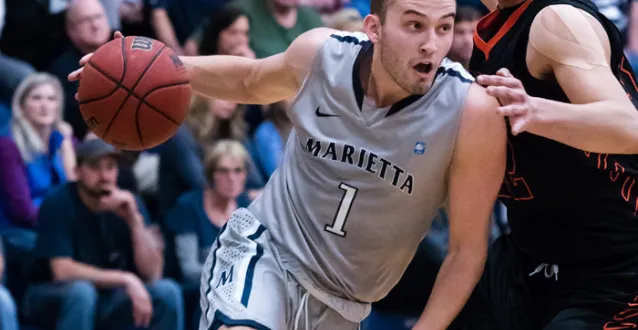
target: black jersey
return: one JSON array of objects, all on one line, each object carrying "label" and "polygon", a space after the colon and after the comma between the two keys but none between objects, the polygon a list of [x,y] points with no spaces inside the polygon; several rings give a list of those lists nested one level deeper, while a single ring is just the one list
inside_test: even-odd
[{"label": "black jersey", "polygon": [[[589,153],[546,138],[525,132],[514,137],[510,132],[508,136],[508,154],[507,169],[499,198],[508,207],[508,218],[516,245],[524,251],[545,262],[597,268],[614,267],[638,263],[638,155],[618,155]],[[568,4],[583,10],[595,17],[607,31],[612,47],[611,68],[637,108],[638,106],[638,89],[635,77],[624,55],[619,32],[588,0],[528,0],[517,6],[492,12],[480,21],[474,36],[475,46],[470,63],[470,70],[475,74],[494,74],[501,68],[508,68],[513,75],[520,79],[529,95],[564,102],[569,100],[556,80],[538,80],[527,71],[526,56],[529,33],[533,19],[541,9],[553,4]]]}]

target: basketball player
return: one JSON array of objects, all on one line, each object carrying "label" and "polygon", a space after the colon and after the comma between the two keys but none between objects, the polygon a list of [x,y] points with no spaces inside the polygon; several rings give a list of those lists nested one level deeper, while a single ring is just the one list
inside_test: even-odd
[{"label": "basketball player", "polygon": [[510,128],[507,171],[500,198],[507,206],[511,234],[494,242],[483,278],[477,287],[487,301],[479,304],[489,306],[497,324],[486,324],[484,329],[629,329],[638,327],[638,188],[635,181],[638,173],[638,98],[636,79],[624,55],[619,32],[588,0],[503,0],[490,6],[495,10],[480,21],[474,37],[475,46],[469,68],[479,75],[476,80],[501,102],[498,112],[507,117]]},{"label": "basketball player", "polygon": [[[503,119],[496,112],[499,103],[474,82],[462,66],[443,58],[452,44],[455,0],[372,0],[372,15],[365,17],[365,34],[321,29],[312,30],[295,39],[285,53],[259,60],[228,56],[183,57],[195,93],[239,103],[268,104],[297,95],[288,114],[294,126],[281,163],[262,193],[249,207],[235,212],[214,243],[202,273],[202,329],[356,329],[369,312],[370,304],[383,298],[402,276],[439,207],[447,201],[451,227],[449,249],[429,301],[415,329],[446,329],[466,302],[482,272],[486,256],[490,215],[505,171],[506,129]],[[69,79],[78,79],[80,72],[74,72]]]}]

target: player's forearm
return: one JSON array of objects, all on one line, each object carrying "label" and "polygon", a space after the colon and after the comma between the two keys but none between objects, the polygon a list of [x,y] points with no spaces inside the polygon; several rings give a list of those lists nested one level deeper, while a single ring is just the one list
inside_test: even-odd
[{"label": "player's forearm", "polygon": [[611,100],[585,104],[572,104],[537,98],[532,98],[532,103],[538,118],[529,128],[529,132],[549,138],[579,149],[590,152],[612,154],[638,154],[638,113],[631,103]]},{"label": "player's forearm", "polygon": [[290,74],[282,66],[281,54],[269,58],[256,60],[244,57],[220,55],[206,56],[190,56],[180,57],[187,70],[193,91],[211,98],[222,99],[241,104],[271,104],[292,96],[296,91],[292,86],[296,87],[296,82],[291,80]]},{"label": "player's forearm", "polygon": [[139,219],[131,227],[131,231],[134,256],[134,261],[142,279],[146,281],[156,280],[160,278],[162,273],[164,261],[162,252],[155,240],[151,232],[145,227],[141,215],[138,215]]},{"label": "player's forearm", "polygon": [[465,305],[476,285],[482,273],[485,261],[486,254],[472,249],[460,249],[456,251],[450,251],[446,257],[441,267],[425,309],[418,321],[412,330],[446,330]]},{"label": "player's forearm", "polygon": [[69,258],[53,259],[51,265],[54,281],[61,281],[84,280],[90,282],[97,287],[102,288],[113,288],[126,286],[127,276],[131,276],[132,274],[117,270],[106,270],[86,264],[75,261]]}]

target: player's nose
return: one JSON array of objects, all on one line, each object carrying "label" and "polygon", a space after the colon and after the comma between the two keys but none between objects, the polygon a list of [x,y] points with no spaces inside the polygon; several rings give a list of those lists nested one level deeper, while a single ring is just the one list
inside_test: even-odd
[{"label": "player's nose", "polygon": [[419,48],[419,52],[423,54],[431,54],[435,52],[438,48],[438,47],[434,33],[428,33],[425,37]]}]

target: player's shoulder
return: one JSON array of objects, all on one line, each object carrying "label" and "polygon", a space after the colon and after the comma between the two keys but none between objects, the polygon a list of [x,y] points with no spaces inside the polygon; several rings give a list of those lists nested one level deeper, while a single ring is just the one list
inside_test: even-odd
[{"label": "player's shoulder", "polygon": [[500,105],[498,100],[488,94],[486,88],[474,82],[472,82],[468,90],[463,109],[463,117],[482,118],[488,120],[503,119],[496,111]]},{"label": "player's shoulder", "polygon": [[322,27],[309,30],[296,38],[289,48],[292,52],[306,52],[311,51],[316,53],[326,47],[333,50],[345,49],[360,46],[370,40],[365,33],[357,32],[351,32],[341,31],[328,28]]}]

